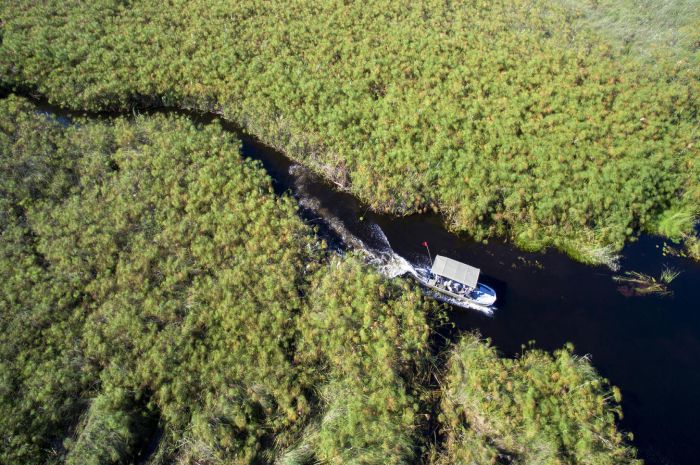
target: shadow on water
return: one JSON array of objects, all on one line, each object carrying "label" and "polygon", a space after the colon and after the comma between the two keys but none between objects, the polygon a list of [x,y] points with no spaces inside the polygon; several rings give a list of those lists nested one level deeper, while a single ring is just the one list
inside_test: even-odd
[{"label": "shadow on water", "polygon": [[[571,341],[579,354],[591,354],[595,368],[622,389],[624,417],[621,427],[636,434],[634,442],[647,464],[693,464],[697,461],[696,420],[700,415],[700,326],[700,264],[682,258],[662,256],[662,240],[645,235],[623,249],[622,270],[633,270],[658,276],[666,263],[683,272],[671,285],[674,295],[669,297],[626,297],[612,277],[614,273],[607,268],[582,265],[557,252],[527,253],[501,241],[492,241],[485,245],[447,231],[438,216],[418,215],[399,218],[371,213],[354,196],[334,190],[332,186],[254,138],[243,133],[234,124],[224,123],[226,129],[234,132],[243,141],[243,155],[260,161],[271,177],[278,194],[289,192],[300,201],[304,220],[319,227],[323,236],[334,239],[336,248],[360,246],[373,251],[391,251],[416,266],[427,266],[429,261],[421,242],[429,241],[432,252],[449,256],[481,268],[483,281],[498,292],[497,308],[492,317],[476,311],[454,308],[449,317],[459,330],[478,330],[492,341],[506,355],[513,356],[521,351],[521,346],[535,339],[536,347],[551,350]],[[172,110],[202,123],[210,123],[216,116]],[[41,103],[43,110],[62,117],[78,115]]]}]

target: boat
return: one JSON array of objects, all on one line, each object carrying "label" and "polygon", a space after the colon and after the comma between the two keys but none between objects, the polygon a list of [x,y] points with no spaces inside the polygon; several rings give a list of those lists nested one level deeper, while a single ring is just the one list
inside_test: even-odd
[{"label": "boat", "polygon": [[493,306],[496,300],[496,293],[492,288],[478,281],[480,273],[479,269],[444,256],[437,255],[430,270],[417,270],[416,279],[424,286],[438,293],[451,298],[462,304],[473,305],[486,308]]}]

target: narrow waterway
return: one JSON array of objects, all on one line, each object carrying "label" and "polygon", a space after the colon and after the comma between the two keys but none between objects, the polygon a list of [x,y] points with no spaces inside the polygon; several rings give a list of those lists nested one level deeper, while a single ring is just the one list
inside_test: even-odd
[{"label": "narrow waterway", "polygon": [[[700,292],[700,265],[686,259],[662,256],[663,241],[646,235],[622,250],[621,271],[634,270],[658,277],[665,264],[683,272],[671,285],[673,296],[634,297],[611,278],[617,274],[606,268],[581,265],[556,252],[541,254],[526,253],[500,241],[492,241],[485,245],[448,232],[436,216],[418,215],[401,218],[375,214],[350,195],[336,191],[332,186],[254,138],[241,133],[234,125],[226,124],[243,142],[243,155],[261,161],[273,180],[278,193],[291,193],[300,201],[306,221],[319,227],[322,233],[339,247],[360,249],[377,258],[377,265],[390,275],[398,275],[412,267],[428,266],[429,260],[421,242],[429,242],[432,252],[449,256],[481,268],[483,281],[497,290],[498,302],[493,314],[455,307],[449,314],[457,330],[477,329],[507,355],[520,353],[522,345],[534,340],[536,347],[552,350],[572,341],[578,354],[589,354],[596,368],[622,390],[624,417],[622,428],[635,434],[634,442],[648,465],[691,465],[697,462],[700,449],[696,440],[696,419],[700,417]],[[42,104],[42,110],[60,116],[69,116],[73,114]],[[200,123],[208,123],[214,116],[187,114]]]},{"label": "narrow waterway", "polygon": [[[534,340],[536,347],[552,350],[572,341],[578,354],[590,354],[595,367],[622,390],[624,418],[621,426],[635,435],[635,443],[646,463],[652,465],[691,465],[697,463],[700,450],[696,436],[700,405],[700,265],[686,259],[662,255],[663,240],[645,235],[622,250],[621,271],[616,273],[607,268],[582,265],[557,252],[525,253],[502,241],[492,241],[485,245],[448,232],[438,216],[418,215],[401,218],[371,213],[352,196],[337,191],[329,184],[253,138],[240,134],[245,155],[261,161],[274,181],[278,192],[292,192],[304,206],[309,206],[322,224],[357,239],[372,251],[396,253],[416,267],[430,264],[422,241],[429,242],[432,252],[449,256],[481,268],[483,281],[498,291],[497,307],[491,316],[475,310],[455,308],[450,312],[452,321],[459,330],[477,329],[507,355],[520,353],[522,345]],[[665,265],[683,272],[671,283],[672,296],[632,296],[611,277],[629,269],[658,277]]]}]

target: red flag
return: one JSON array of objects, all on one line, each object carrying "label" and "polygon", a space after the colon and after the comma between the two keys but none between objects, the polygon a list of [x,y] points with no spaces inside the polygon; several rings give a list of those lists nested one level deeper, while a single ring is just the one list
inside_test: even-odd
[{"label": "red flag", "polygon": [[427,247],[428,247],[428,243],[429,242],[425,241],[421,243],[422,246]]}]

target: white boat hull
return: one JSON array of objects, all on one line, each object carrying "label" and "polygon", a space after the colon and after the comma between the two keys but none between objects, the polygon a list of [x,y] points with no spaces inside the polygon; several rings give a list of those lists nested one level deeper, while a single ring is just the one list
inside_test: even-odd
[{"label": "white boat hull", "polygon": [[422,276],[416,275],[415,277],[421,285],[443,295],[462,303],[469,305],[474,305],[485,308],[493,306],[496,300],[496,294],[494,290],[488,286],[482,283],[478,283],[477,288],[470,292],[468,296],[458,294],[439,286],[433,284]]}]

